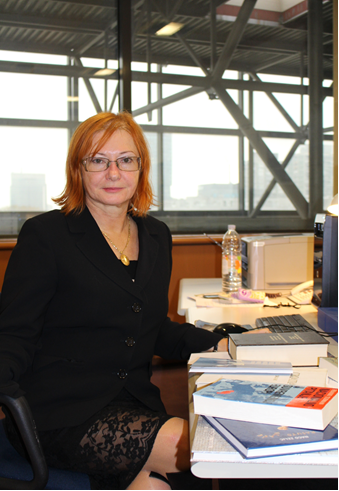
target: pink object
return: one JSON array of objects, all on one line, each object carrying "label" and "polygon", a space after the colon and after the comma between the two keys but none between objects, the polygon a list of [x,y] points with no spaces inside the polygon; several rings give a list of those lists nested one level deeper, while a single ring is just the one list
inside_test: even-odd
[{"label": "pink object", "polygon": [[237,298],[240,300],[248,301],[249,302],[264,303],[265,297],[265,292],[259,291],[248,290],[241,288],[239,288],[237,293],[231,295],[235,297],[233,298]]}]

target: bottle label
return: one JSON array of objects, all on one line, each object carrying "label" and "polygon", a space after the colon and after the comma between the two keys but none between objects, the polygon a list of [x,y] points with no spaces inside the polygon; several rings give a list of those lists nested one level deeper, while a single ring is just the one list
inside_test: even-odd
[{"label": "bottle label", "polygon": [[241,255],[228,254],[230,255],[223,254],[222,257],[222,274],[224,275],[231,274],[229,273],[237,274],[241,276]]}]

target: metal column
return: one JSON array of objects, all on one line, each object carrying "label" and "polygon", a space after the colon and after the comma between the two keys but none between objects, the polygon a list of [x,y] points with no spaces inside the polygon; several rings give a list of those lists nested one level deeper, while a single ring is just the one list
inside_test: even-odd
[{"label": "metal column", "polygon": [[323,31],[322,2],[315,0],[309,0],[308,5],[308,65],[309,87],[309,113],[310,117],[309,124],[309,174],[310,184],[309,217],[312,218],[323,210],[323,129],[322,114],[323,92],[322,88],[323,76]]},{"label": "metal column", "polygon": [[131,39],[132,35],[131,28],[132,11],[131,6],[131,0],[117,0],[118,12],[118,49],[119,71],[119,111],[126,110],[131,112],[131,57],[132,59],[131,50],[132,52]]}]

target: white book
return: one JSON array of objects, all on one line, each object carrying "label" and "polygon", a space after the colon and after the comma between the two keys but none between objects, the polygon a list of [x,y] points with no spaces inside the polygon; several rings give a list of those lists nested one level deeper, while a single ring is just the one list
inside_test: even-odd
[{"label": "white book", "polygon": [[292,367],[291,363],[287,362],[262,361],[258,360],[252,360],[248,361],[244,360],[232,360],[224,358],[215,358],[201,357],[190,366],[190,372],[207,373],[219,373],[242,374],[246,373],[253,374],[267,374],[290,375],[292,374]]},{"label": "white book", "polygon": [[328,373],[328,377],[334,381],[338,382],[338,357],[329,356],[327,357],[321,357],[319,360],[319,367],[327,369]]},{"label": "white book", "polygon": [[228,359],[230,360],[231,358],[228,352],[224,352],[221,351],[217,352],[207,352],[191,353],[190,357],[188,361],[188,366],[192,365],[195,361],[202,357],[207,358],[216,359],[214,358],[223,359]]},{"label": "white book", "polygon": [[330,378],[328,378],[328,387],[338,388],[338,382]]},{"label": "white book", "polygon": [[324,430],[338,412],[338,389],[325,387],[268,384],[236,380],[227,380],[223,379],[193,393],[194,412],[197,414],[257,423],[272,424],[319,430]]}]

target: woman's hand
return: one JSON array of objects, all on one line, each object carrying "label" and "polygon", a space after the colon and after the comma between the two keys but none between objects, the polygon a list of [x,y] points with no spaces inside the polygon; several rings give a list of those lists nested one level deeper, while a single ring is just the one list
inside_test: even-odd
[{"label": "woman's hand", "polygon": [[[222,338],[216,346],[214,346],[207,350],[206,351],[210,352],[214,352],[218,351],[223,352],[228,351],[228,338],[224,337],[226,338]],[[216,348],[218,349],[215,349]]]},{"label": "woman's hand", "polygon": [[224,338],[220,340],[217,346],[217,351],[221,351],[223,352],[228,351],[228,338]]}]

